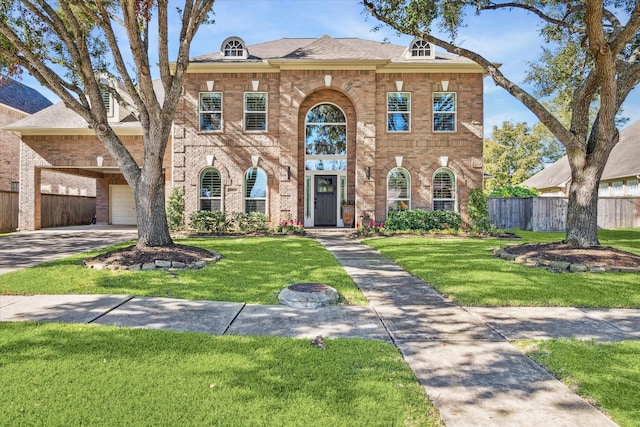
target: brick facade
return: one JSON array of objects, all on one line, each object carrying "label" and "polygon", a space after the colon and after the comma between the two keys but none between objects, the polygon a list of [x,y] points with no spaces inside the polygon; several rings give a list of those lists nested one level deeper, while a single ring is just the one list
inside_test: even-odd
[{"label": "brick facade", "polygon": [[[359,70],[283,71],[279,73],[249,73],[189,74],[185,88],[185,94],[176,115],[173,148],[174,185],[184,186],[186,214],[198,210],[200,173],[207,168],[206,155],[214,155],[213,167],[221,172],[223,189],[222,208],[230,212],[242,211],[244,173],[251,165],[251,156],[259,156],[259,165],[268,175],[268,213],[275,224],[289,212],[301,220],[304,216],[304,176],[305,118],[310,108],[320,103],[330,103],[339,106],[347,117],[347,198],[356,201],[357,217],[365,211],[381,222],[386,216],[387,173],[396,166],[396,156],[403,156],[402,165],[411,175],[412,208],[433,209],[431,186],[433,175],[441,167],[440,156],[447,156],[449,160],[447,165],[456,175],[458,210],[465,215],[469,190],[482,187],[482,140],[483,98],[482,73],[421,74],[417,73],[387,74]],[[243,131],[243,93],[252,91],[252,81],[259,81],[259,91],[267,91],[269,96],[268,131],[259,133]],[[432,130],[432,93],[441,90],[441,80],[449,81],[448,91],[457,93],[457,132],[439,133]],[[396,81],[403,81],[403,91],[411,93],[411,133],[387,133],[386,93],[397,90]],[[198,93],[208,91],[206,81],[214,81],[213,91],[223,93],[223,130],[219,132],[198,132]],[[290,179],[286,179],[286,168],[290,169]],[[327,75],[332,76],[328,86],[325,79]],[[366,176],[367,167],[371,173],[368,180]]]},{"label": "brick facade", "polygon": [[[274,226],[288,214],[302,221],[307,227],[315,225],[314,213],[319,212],[311,185],[317,175],[336,177],[336,185],[345,185],[331,201],[329,216],[335,203],[335,225],[342,226],[339,203],[342,198],[356,201],[356,219],[366,213],[377,221],[385,221],[387,210],[387,176],[398,164],[410,174],[411,208],[433,209],[433,176],[444,166],[455,176],[455,208],[465,216],[470,189],[482,187],[483,73],[480,67],[466,60],[448,55],[409,59],[403,54],[405,47],[355,39],[335,39],[325,36],[319,39],[285,39],[258,45],[252,55],[227,61],[220,52],[192,60],[174,119],[173,134],[164,159],[166,194],[175,186],[184,188],[185,216],[200,209],[200,181],[203,171],[213,167],[221,174],[221,208],[228,212],[244,212],[245,173],[256,165],[267,174],[266,212]],[[38,192],[32,191],[41,176],[53,170],[96,179],[97,221],[106,223],[110,217],[109,186],[126,184],[116,165],[97,138],[79,127],[66,135],[61,129],[50,135],[42,131],[25,135],[21,181],[26,194],[20,205],[26,219],[20,229],[38,228]],[[314,171],[305,169],[306,117],[312,107],[327,103],[344,113],[346,125],[346,171]],[[411,93],[410,132],[387,132],[387,93],[397,91]],[[252,92],[266,92],[268,97],[267,131],[244,131],[244,95]],[[222,129],[218,131],[199,131],[199,98],[201,91],[222,93]],[[433,105],[434,92],[456,93],[455,132],[434,132]],[[123,141],[140,165],[143,153],[141,137],[122,136]],[[103,166],[97,167],[96,156],[104,156]],[[356,50],[363,54],[353,60]]]}]

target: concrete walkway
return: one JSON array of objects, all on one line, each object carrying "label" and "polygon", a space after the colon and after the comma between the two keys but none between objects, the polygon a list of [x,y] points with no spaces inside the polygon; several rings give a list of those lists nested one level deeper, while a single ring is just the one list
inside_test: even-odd
[{"label": "concrete walkway", "polygon": [[397,346],[449,426],[525,426],[536,425],[571,426],[611,426],[615,424],[572,392],[511,345],[508,340],[557,337],[593,338],[605,341],[640,339],[640,310],[556,308],[495,308],[461,307],[445,299],[432,288],[374,250],[338,233],[320,233],[315,236],[337,259],[371,302],[367,307],[336,306],[317,309],[300,309],[282,306],[268,306],[206,301],[192,301],[163,298],[142,298],[125,295],[66,295],[0,296],[0,321],[47,321],[98,324],[201,332],[215,334],[265,335],[310,338],[317,336],[380,339],[392,342]]}]

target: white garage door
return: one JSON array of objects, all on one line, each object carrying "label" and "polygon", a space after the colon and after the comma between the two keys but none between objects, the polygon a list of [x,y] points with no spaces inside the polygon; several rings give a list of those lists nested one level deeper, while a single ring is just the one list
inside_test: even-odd
[{"label": "white garage door", "polygon": [[128,185],[110,185],[110,223],[116,225],[136,225],[137,221],[133,193]]}]

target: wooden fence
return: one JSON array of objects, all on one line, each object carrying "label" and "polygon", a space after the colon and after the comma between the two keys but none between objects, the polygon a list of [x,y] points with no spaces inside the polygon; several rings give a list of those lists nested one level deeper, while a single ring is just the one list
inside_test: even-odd
[{"label": "wooden fence", "polygon": [[96,197],[74,196],[46,194],[41,194],[41,228],[45,228],[78,225],[86,225],[90,224],[96,212]]},{"label": "wooden fence", "polygon": [[[490,220],[496,227],[504,229],[518,228],[533,231],[564,231],[566,226],[567,199],[560,197],[535,197],[531,198],[488,198],[488,204]],[[640,228],[640,197],[607,197],[598,199],[598,227],[604,229],[627,228]]]},{"label": "wooden fence", "polygon": [[0,232],[11,232],[16,230],[18,226],[18,217],[19,209],[18,192],[8,192],[0,191]]}]

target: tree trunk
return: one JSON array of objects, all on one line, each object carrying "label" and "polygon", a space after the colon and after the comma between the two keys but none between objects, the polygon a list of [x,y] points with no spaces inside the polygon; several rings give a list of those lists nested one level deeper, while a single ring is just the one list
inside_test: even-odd
[{"label": "tree trunk", "polygon": [[584,153],[567,154],[571,168],[571,182],[569,191],[568,206],[566,222],[566,242],[573,246],[584,247],[599,245],[597,234],[598,229],[597,222],[597,211],[599,183],[604,166],[599,166],[597,162],[589,163]]},{"label": "tree trunk", "polygon": [[152,173],[143,169],[142,173],[134,191],[137,214],[138,240],[137,246],[140,248],[148,247],[167,246],[174,244],[170,235],[166,217],[164,176],[160,167],[159,171]]}]

